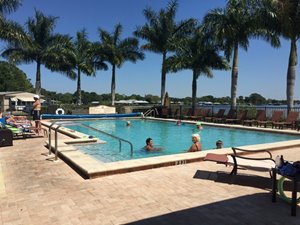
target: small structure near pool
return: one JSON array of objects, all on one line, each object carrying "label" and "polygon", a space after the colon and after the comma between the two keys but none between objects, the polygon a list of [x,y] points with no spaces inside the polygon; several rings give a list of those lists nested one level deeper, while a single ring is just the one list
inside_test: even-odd
[{"label": "small structure near pool", "polygon": [[112,107],[104,105],[101,105],[97,106],[89,107],[89,114],[115,114],[116,112],[116,108],[114,107]]}]

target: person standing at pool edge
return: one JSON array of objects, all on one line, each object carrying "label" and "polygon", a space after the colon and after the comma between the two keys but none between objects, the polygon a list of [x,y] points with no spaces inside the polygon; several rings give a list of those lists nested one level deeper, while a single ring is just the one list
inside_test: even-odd
[{"label": "person standing at pool edge", "polygon": [[193,152],[200,151],[202,150],[202,146],[200,142],[200,135],[198,134],[193,134],[192,136],[192,140],[193,144],[192,145],[187,152]]},{"label": "person standing at pool edge", "polygon": [[[33,119],[35,122],[36,129],[37,128],[41,128],[40,116],[41,106],[40,99],[39,95],[34,95],[34,100],[32,112]],[[37,130],[36,132],[38,132]]]}]

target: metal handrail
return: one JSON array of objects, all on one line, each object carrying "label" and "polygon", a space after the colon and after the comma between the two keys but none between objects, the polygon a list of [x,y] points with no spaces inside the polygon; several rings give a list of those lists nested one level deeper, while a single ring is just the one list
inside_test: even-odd
[{"label": "metal handrail", "polygon": [[57,146],[57,132],[59,128],[63,125],[75,125],[84,127],[92,130],[109,136],[118,140],[119,140],[119,152],[121,152],[121,148],[122,146],[121,141],[125,142],[129,144],[131,149],[130,151],[130,155],[132,158],[133,154],[133,144],[129,141],[116,136],[89,126],[84,124],[67,121],[56,121],[52,123],[51,123],[49,127],[49,143],[48,141],[49,149],[49,156],[51,153],[51,129],[53,126],[54,125],[60,123],[54,130],[55,130],[55,160],[57,160],[57,153],[58,155]]},{"label": "metal handrail", "polygon": [[149,115],[154,113],[154,116],[159,114],[158,113],[158,112],[156,108],[151,108],[147,110],[144,114],[145,117]]},{"label": "metal handrail", "polygon": [[57,131],[61,126],[62,125],[71,124],[69,125],[74,125],[76,124],[77,126],[77,123],[71,123],[68,121],[54,121],[54,122],[50,124],[48,133],[49,133],[48,139],[48,143],[49,155],[51,155],[51,130],[53,126],[59,124],[57,123],[61,123],[61,125],[60,125],[54,129],[55,131],[55,160],[57,160]]},{"label": "metal handrail", "polygon": [[120,146],[120,150],[119,150],[121,153],[121,141],[125,142],[129,144],[131,149],[131,158],[133,155],[133,144],[129,141],[124,139],[108,133],[97,129],[93,127],[87,125],[81,124],[82,126],[97,132],[100,133],[102,133],[111,137],[119,140]]},{"label": "metal handrail", "polygon": [[51,154],[51,130],[53,126],[54,125],[58,123],[59,122],[63,122],[61,121],[56,121],[52,123],[51,123],[48,129],[48,135],[49,133],[48,139],[49,153],[50,156]]},{"label": "metal handrail", "polygon": [[147,110],[145,111],[147,112],[143,113],[144,117],[148,116],[149,114],[153,112],[153,109],[151,108]]}]

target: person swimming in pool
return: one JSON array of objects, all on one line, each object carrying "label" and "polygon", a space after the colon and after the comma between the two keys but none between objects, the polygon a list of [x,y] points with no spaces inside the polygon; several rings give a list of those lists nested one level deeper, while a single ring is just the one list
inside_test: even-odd
[{"label": "person swimming in pool", "polygon": [[201,122],[197,122],[196,125],[196,126],[198,130],[202,130],[203,128],[202,123]]},{"label": "person swimming in pool", "polygon": [[144,148],[145,150],[150,151],[157,151],[162,150],[162,148],[154,147],[152,138],[147,138],[146,141],[146,146]]},{"label": "person swimming in pool", "polygon": [[193,144],[191,146],[188,150],[187,152],[193,152],[200,151],[202,150],[202,146],[200,142],[200,135],[198,134],[193,134],[192,136],[192,140]]},{"label": "person swimming in pool", "polygon": [[126,124],[127,127],[131,126],[131,122],[129,121],[127,121]]},{"label": "person swimming in pool", "polygon": [[223,148],[223,144],[222,140],[218,140],[216,143],[216,149],[220,149]]}]

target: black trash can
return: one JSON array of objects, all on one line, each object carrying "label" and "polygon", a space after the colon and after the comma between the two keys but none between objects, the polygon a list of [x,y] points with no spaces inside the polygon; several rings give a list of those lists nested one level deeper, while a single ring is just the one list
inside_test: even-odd
[{"label": "black trash can", "polygon": [[0,129],[0,147],[9,146],[13,146],[13,132],[11,130],[7,129]]}]

